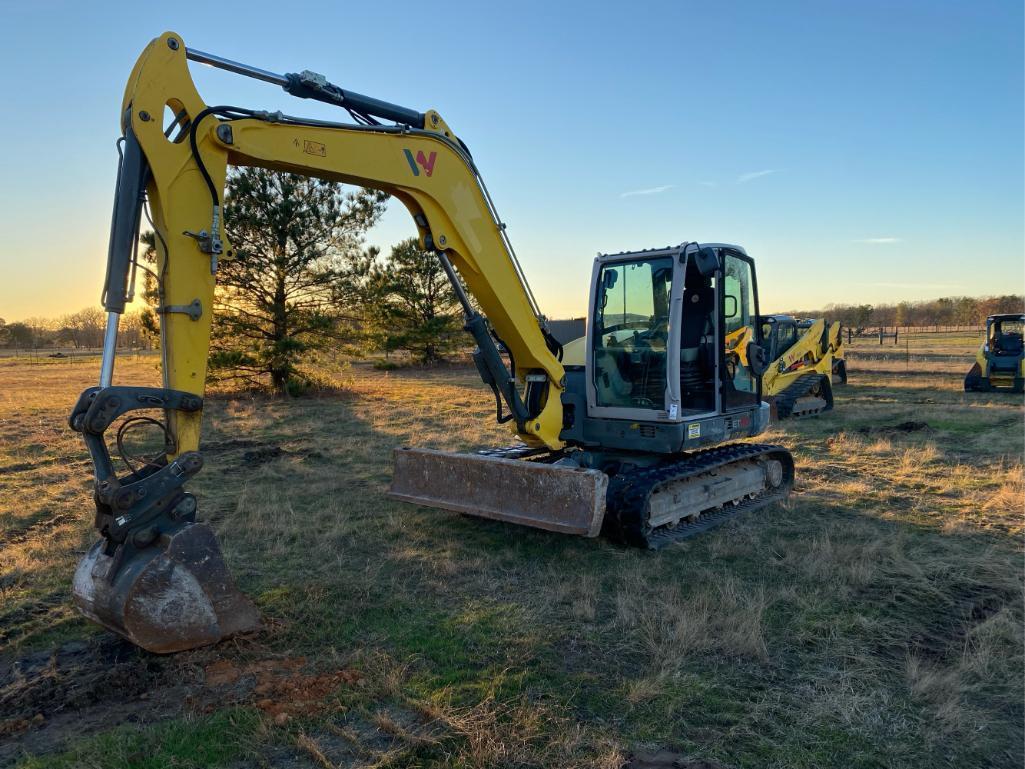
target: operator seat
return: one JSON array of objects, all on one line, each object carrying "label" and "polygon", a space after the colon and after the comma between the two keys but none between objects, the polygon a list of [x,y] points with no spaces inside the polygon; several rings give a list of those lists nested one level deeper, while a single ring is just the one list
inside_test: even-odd
[{"label": "operator seat", "polygon": [[597,391],[599,404],[607,406],[628,406],[630,396],[633,390],[633,383],[623,376],[618,355],[613,351],[606,349],[594,349],[594,359],[596,370],[595,384]]},{"label": "operator seat", "polygon": [[995,351],[1000,354],[1011,355],[1021,355],[1023,348],[1023,343],[1022,336],[1012,333],[1002,333],[997,336],[995,347]]}]

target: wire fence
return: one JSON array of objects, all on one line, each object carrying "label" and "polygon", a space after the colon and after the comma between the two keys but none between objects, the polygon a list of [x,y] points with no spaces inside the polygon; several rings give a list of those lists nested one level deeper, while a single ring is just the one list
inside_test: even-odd
[{"label": "wire fence", "polygon": [[880,346],[890,342],[894,346],[898,345],[901,340],[909,337],[918,339],[931,337],[935,338],[941,335],[952,336],[981,336],[985,331],[985,325],[937,325],[933,326],[881,326],[857,330],[847,327],[846,332],[848,345],[857,340],[866,340],[877,341]]},{"label": "wire fence", "polygon": [[[71,365],[83,365],[99,359],[102,354],[102,348],[14,347],[10,348],[0,348],[0,361],[17,362],[38,365],[52,365],[56,364]],[[156,350],[132,347],[118,349],[118,357],[122,359],[128,357],[132,359],[158,354]]]}]

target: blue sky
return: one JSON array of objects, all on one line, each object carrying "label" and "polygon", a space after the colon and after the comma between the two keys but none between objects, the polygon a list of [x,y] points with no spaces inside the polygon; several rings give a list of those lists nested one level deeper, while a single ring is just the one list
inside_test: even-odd
[{"label": "blue sky", "polygon": [[[473,151],[544,311],[555,318],[583,313],[594,254],[694,240],[740,242],[757,258],[763,309],[810,308],[833,302],[880,302],[951,295],[1023,292],[1023,275],[1023,14],[1021,2],[449,3],[398,2],[84,3],[1,1],[0,62],[5,73],[0,192],[0,317],[11,320],[72,310],[99,302],[116,160],[114,149],[123,85],[137,56],[151,38],[171,28],[189,45],[283,73],[312,68],[341,86],[420,109],[436,108]],[[275,87],[194,66],[197,85],[207,101],[324,117],[340,117],[327,106],[292,99]],[[395,203],[371,239],[385,247],[412,233],[405,210]]]}]

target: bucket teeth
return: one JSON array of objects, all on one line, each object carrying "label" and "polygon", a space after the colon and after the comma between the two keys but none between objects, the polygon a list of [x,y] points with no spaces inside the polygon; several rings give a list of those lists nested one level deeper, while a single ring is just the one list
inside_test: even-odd
[{"label": "bucket teeth", "polygon": [[162,535],[153,545],[124,556],[117,551],[112,557],[104,554],[104,540],[95,543],[79,564],[74,577],[73,590],[74,601],[83,614],[150,652],[170,653],[212,644],[230,636],[256,631],[260,628],[259,614],[254,604],[234,586],[213,531],[204,523],[189,523],[171,533]]}]

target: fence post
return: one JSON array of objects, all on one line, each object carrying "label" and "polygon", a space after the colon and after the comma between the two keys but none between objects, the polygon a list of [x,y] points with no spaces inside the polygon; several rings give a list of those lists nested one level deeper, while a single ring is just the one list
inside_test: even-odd
[{"label": "fence post", "polygon": [[878,333],[879,339],[879,345],[882,346],[883,344],[883,329],[880,325]]},{"label": "fence post", "polygon": [[894,336],[894,342],[895,348],[898,344],[898,331],[897,327],[895,327]]}]

